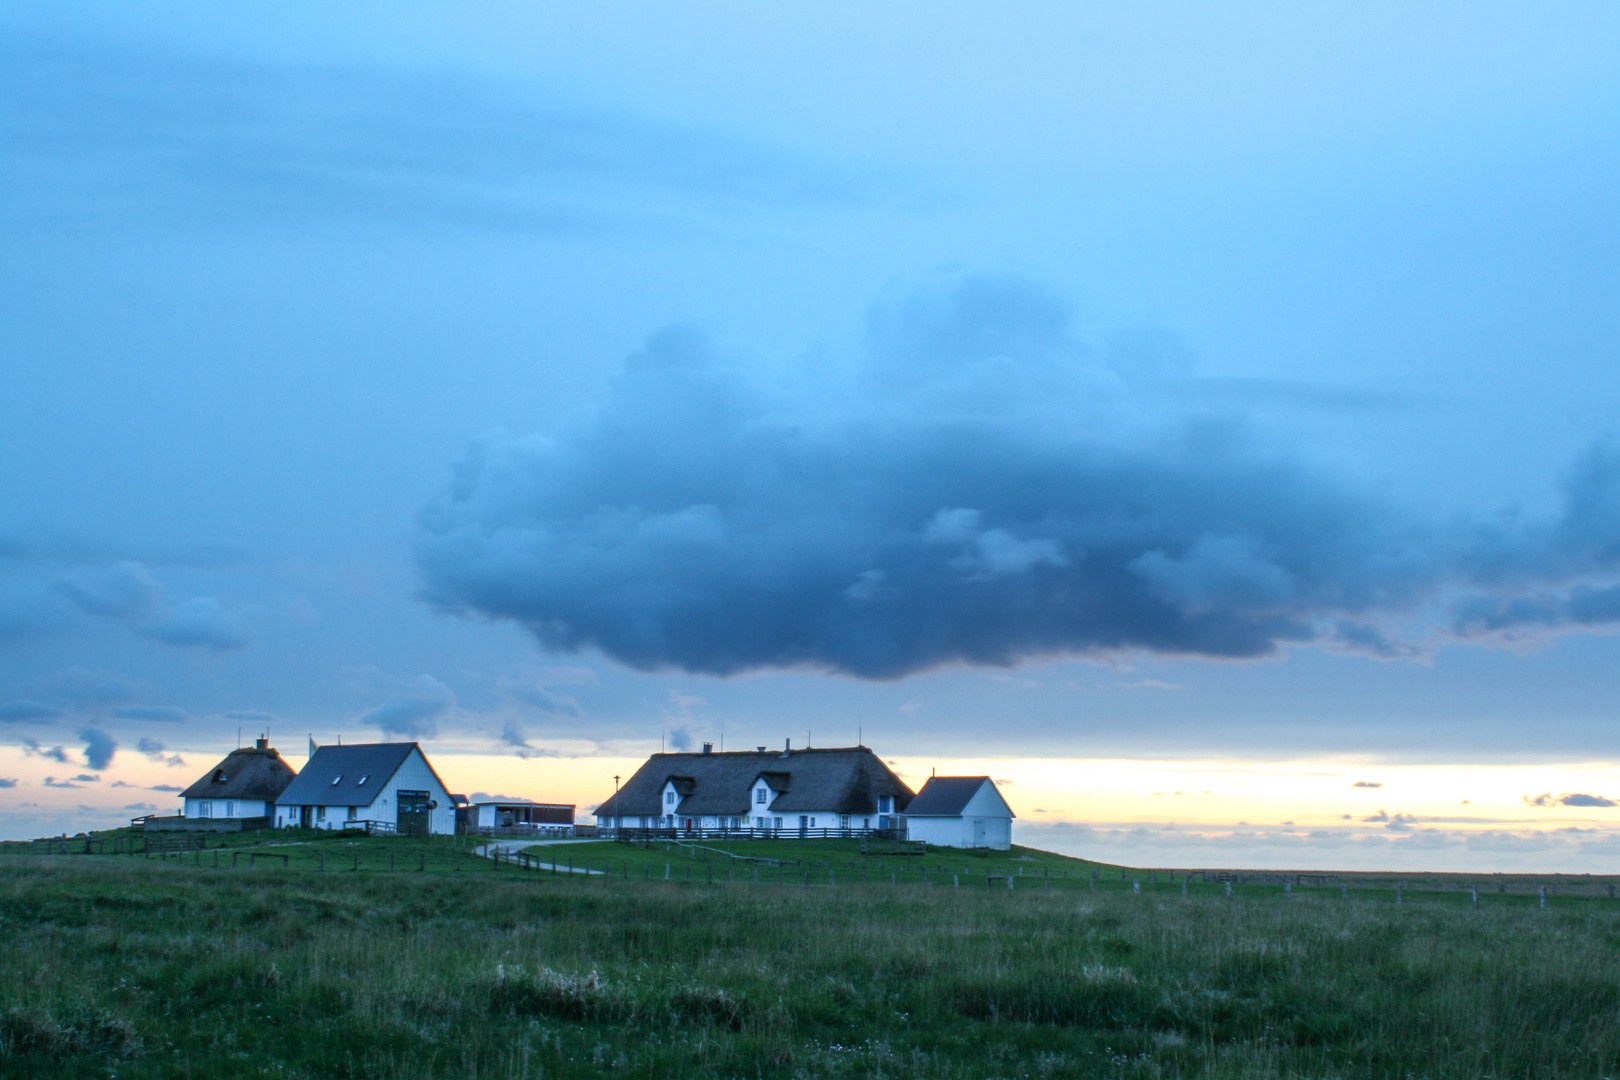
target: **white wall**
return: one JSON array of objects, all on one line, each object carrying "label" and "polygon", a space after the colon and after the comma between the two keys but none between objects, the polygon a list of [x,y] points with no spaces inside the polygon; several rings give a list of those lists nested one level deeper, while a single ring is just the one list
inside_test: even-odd
[{"label": "white wall", "polygon": [[194,818],[232,818],[265,816],[270,813],[272,804],[256,800],[207,799],[187,798],[182,816]]},{"label": "white wall", "polygon": [[1005,850],[1011,847],[1011,812],[992,785],[987,783],[982,785],[958,816],[938,817],[907,816],[906,821],[907,837],[912,840],[919,840],[935,846],[969,848],[978,847]]}]

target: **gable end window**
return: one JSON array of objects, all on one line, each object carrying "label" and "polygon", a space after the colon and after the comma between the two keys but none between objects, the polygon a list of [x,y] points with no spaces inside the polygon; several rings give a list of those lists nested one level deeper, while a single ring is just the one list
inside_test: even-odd
[{"label": "gable end window", "polygon": [[672,791],[666,791],[665,796],[665,801],[666,805],[673,805],[675,802],[675,793]]},{"label": "gable end window", "polygon": [[756,804],[765,804],[767,801],[767,788],[761,785],[756,791]]}]

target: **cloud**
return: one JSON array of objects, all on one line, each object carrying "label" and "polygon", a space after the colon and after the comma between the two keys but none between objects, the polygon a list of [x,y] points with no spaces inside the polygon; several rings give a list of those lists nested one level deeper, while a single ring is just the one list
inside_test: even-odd
[{"label": "cloud", "polygon": [[1350,785],[1354,788],[1373,789],[1378,789],[1384,786],[1382,782],[1364,781],[1357,781]]},{"label": "cloud", "polygon": [[149,636],[171,645],[202,648],[220,652],[246,648],[250,641],[245,613],[227,610],[216,598],[198,597],[176,606],[143,632]]},{"label": "cloud", "polygon": [[147,737],[141,737],[136,744],[136,749],[152,761],[162,763],[171,767],[180,767],[185,765],[184,759],[177,754],[166,754],[166,745],[157,740]]},{"label": "cloud", "polygon": [[1525,794],[1523,801],[1533,806],[1544,807],[1558,805],[1577,807],[1604,808],[1616,806],[1616,802],[1602,796],[1583,793],[1567,793],[1555,796],[1548,792],[1534,797]]},{"label": "cloud", "polygon": [[1439,642],[1495,636],[1504,623],[1469,614],[1514,596],[1545,605],[1562,596],[1595,619],[1620,618],[1620,592],[1608,608],[1588,579],[1620,568],[1620,448],[1596,448],[1577,463],[1554,517],[1425,520],[1306,455],[1286,436],[1239,412],[1209,412],[1176,404],[1073,333],[1065,306],[1036,285],[1007,277],[973,277],[883,303],[874,313],[864,349],[834,362],[819,353],[788,369],[737,355],[688,328],[661,331],[632,356],[605,403],[547,436],[490,435],[470,447],[446,496],[423,511],[417,551],[425,598],[445,611],[517,621],[551,651],[597,650],[630,667],[727,675],[762,669],[816,669],[881,680],[957,663],[1000,666],[1046,657],[1105,657],[1132,650],[1215,659],[1261,658],[1304,643],[1383,658],[1421,655]]},{"label": "cloud", "polygon": [[186,790],[182,787],[173,785],[150,785],[147,790],[170,793],[178,793]]},{"label": "cloud", "polygon": [[152,812],[158,810],[157,804],[145,803],[126,804],[122,809],[147,812]]},{"label": "cloud", "polygon": [[671,749],[678,752],[690,751],[694,744],[694,737],[690,729],[686,726],[676,726],[668,731],[668,744]]},{"label": "cloud", "polygon": [[77,667],[48,675],[39,680],[40,684],[54,694],[70,702],[74,708],[81,710],[93,710],[115,705],[135,697],[138,691],[137,683],[113,672]]},{"label": "cloud", "polygon": [[852,192],[851,180],[813,161],[765,147],[583,105],[533,85],[481,81],[442,73],[417,75],[395,70],[244,63],[97,44],[62,36],[13,42],[0,57],[0,95],[19,104],[8,115],[4,171],[30,180],[8,192],[17,217],[43,229],[170,228],[211,224],[328,227],[378,224],[535,231],[557,235],[597,233],[673,196],[750,203],[842,201]]},{"label": "cloud", "polygon": [[138,706],[115,709],[112,714],[114,718],[146,722],[181,723],[190,719],[190,714],[183,709],[172,706]]},{"label": "cloud", "polygon": [[362,723],[378,727],[387,732],[419,738],[431,737],[437,733],[437,720],[456,707],[456,696],[450,688],[432,676],[423,674],[411,683],[409,692],[391,697],[382,705],[361,716]]},{"label": "cloud", "polygon": [[1362,822],[1377,823],[1389,822],[1391,819],[1385,810],[1380,809],[1376,814],[1361,818]]},{"label": "cloud", "polygon": [[504,721],[500,737],[502,744],[514,748],[518,756],[525,759],[541,757],[558,757],[563,756],[557,752],[533,746],[528,742],[528,736],[520,720],[514,717],[509,717]]},{"label": "cloud", "polygon": [[78,732],[79,737],[86,742],[85,753],[86,762],[92,769],[103,770],[109,765],[116,753],[119,744],[106,732],[93,726],[86,726]]},{"label": "cloud", "polygon": [[148,619],[158,611],[163,591],[163,585],[139,562],[125,561],[108,568],[82,570],[62,576],[54,582],[54,588],[74,602],[80,609],[88,613],[120,620],[138,621]]},{"label": "cloud", "polygon": [[14,778],[10,778],[0,777],[0,789],[5,789],[14,788],[18,785],[18,780]]},{"label": "cloud", "polygon": [[46,776],[43,781],[44,787],[67,789],[79,789],[82,785],[73,782],[69,780],[58,780],[52,776]]},{"label": "cloud", "polygon": [[59,746],[50,748],[44,748],[37,742],[31,739],[26,739],[23,743],[25,755],[30,756],[38,756],[64,764],[72,764],[64,747]]},{"label": "cloud", "polygon": [[96,783],[100,782],[100,776],[92,774],[85,773],[76,775],[72,779],[77,782],[88,783]]},{"label": "cloud", "polygon": [[62,710],[29,700],[19,700],[0,705],[0,723],[28,723],[43,722],[58,718],[62,715]]}]

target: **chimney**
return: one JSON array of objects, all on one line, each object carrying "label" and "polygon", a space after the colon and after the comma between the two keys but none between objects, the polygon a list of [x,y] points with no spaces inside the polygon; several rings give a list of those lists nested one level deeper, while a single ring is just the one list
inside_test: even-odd
[{"label": "chimney", "polygon": [[268,750],[268,738],[258,738],[256,741],[256,748],[260,750]]},{"label": "chimney", "polygon": [[787,738],[785,741],[785,748],[782,757],[786,757],[790,755],[791,751],[791,738]]},{"label": "chimney", "polygon": [[713,742],[704,742],[702,745],[702,753],[706,755],[713,753]]},{"label": "chimney", "polygon": [[763,745],[757,746],[757,751],[762,754],[767,751],[767,747]]}]

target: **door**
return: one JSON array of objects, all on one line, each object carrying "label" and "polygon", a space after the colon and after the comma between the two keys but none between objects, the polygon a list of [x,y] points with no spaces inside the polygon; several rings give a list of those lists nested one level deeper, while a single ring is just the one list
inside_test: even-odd
[{"label": "door", "polygon": [[973,819],[973,846],[977,848],[986,846],[986,823],[984,819]]},{"label": "door", "polygon": [[802,838],[806,835],[809,825],[809,819],[808,815],[801,815],[799,818],[799,834]]},{"label": "door", "polygon": [[428,835],[430,806],[428,793],[424,791],[406,791],[402,790],[397,792],[397,816],[396,827],[399,835],[423,836]]},{"label": "door", "polygon": [[307,829],[312,827],[313,823],[313,807],[308,805],[300,806],[300,826]]}]

